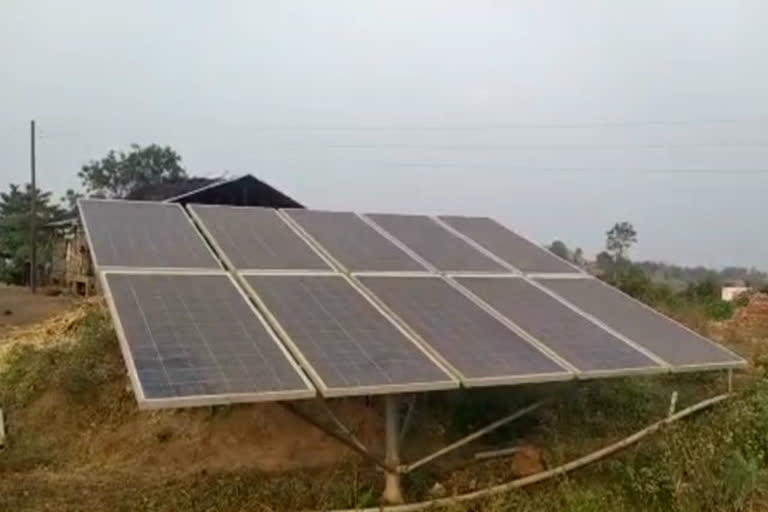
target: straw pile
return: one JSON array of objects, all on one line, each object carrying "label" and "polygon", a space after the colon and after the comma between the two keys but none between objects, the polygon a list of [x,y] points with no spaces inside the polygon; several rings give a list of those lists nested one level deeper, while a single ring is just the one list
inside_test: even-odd
[{"label": "straw pile", "polygon": [[71,343],[75,340],[78,329],[89,312],[104,308],[100,298],[91,298],[78,303],[72,308],[62,313],[53,316],[39,323],[15,328],[4,334],[0,340],[0,362],[6,353],[18,345],[53,346]]}]

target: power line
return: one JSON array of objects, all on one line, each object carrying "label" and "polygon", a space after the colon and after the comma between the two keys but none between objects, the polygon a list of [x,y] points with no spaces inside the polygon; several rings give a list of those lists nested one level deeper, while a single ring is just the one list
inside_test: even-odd
[{"label": "power line", "polygon": [[466,170],[489,169],[526,172],[579,174],[580,173],[597,173],[679,175],[756,175],[768,175],[768,168],[760,169],[695,168],[644,168],[600,167],[561,167],[557,166],[545,167],[537,167],[497,164],[457,164],[434,162],[416,162],[373,160],[349,160],[283,159],[264,159],[256,158],[262,163],[284,163],[288,162],[312,164],[316,165],[320,163],[328,165],[347,164],[392,167],[419,168],[442,169],[440,168]]},{"label": "power line", "polygon": [[462,151],[481,150],[566,150],[570,151],[627,149],[710,148],[768,148],[768,142],[703,142],[701,143],[659,143],[637,144],[490,144],[486,145],[480,144],[472,145],[434,144],[386,143],[378,144],[334,144],[322,145],[323,147],[345,149],[416,149]]}]

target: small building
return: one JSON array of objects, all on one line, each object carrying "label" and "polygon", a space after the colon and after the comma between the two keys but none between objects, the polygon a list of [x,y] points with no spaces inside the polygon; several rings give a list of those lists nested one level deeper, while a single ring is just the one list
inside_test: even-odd
[{"label": "small building", "polygon": [[721,300],[730,302],[734,300],[741,295],[750,293],[754,290],[743,281],[739,281],[735,282],[726,283],[722,286],[721,291]]},{"label": "small building", "polygon": [[[176,203],[184,205],[188,203],[245,206],[257,206],[279,208],[303,208],[301,204],[275,188],[249,174],[229,179],[191,178],[177,182],[148,185],[136,188],[125,199]],[[96,287],[95,275],[87,242],[78,216],[45,225],[52,232],[52,244],[51,259],[44,274],[45,283],[79,295],[91,295]]]}]

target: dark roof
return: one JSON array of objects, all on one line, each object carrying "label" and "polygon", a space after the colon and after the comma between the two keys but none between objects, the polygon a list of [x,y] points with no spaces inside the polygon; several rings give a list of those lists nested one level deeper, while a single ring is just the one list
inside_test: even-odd
[{"label": "dark roof", "polygon": [[178,182],[157,184],[151,184],[138,187],[128,194],[124,199],[135,200],[162,201],[171,198],[189,193],[223,180],[219,179],[205,178],[190,178]]},{"label": "dark roof", "polygon": [[184,204],[191,203],[242,206],[259,206],[277,208],[303,208],[302,204],[273,187],[249,174],[227,180],[221,180],[191,191],[167,198],[164,201]]}]

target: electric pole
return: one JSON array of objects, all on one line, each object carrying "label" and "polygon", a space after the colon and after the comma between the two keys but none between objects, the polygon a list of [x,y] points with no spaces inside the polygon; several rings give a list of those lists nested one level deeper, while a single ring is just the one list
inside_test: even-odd
[{"label": "electric pole", "polygon": [[35,122],[33,119],[30,124],[30,151],[31,191],[30,220],[30,284],[32,294],[36,293],[37,284],[36,273],[36,204],[37,200],[36,179],[36,155],[35,144],[36,140],[35,133]]}]

